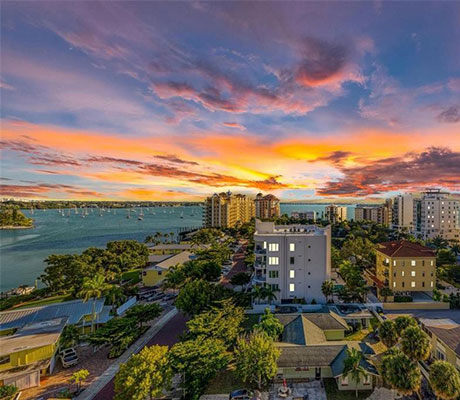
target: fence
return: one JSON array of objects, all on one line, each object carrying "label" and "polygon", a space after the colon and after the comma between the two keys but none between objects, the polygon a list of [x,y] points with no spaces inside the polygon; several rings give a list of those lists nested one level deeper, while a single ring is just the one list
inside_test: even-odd
[{"label": "fence", "polygon": [[119,315],[123,314],[123,313],[137,302],[136,297],[134,296],[130,298],[126,301],[126,302],[116,309],[116,314]]}]

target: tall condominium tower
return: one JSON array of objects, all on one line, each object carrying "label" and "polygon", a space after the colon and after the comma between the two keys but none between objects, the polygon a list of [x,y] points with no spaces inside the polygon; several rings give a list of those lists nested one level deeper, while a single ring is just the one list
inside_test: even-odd
[{"label": "tall condominium tower", "polygon": [[420,202],[420,218],[419,229],[417,233],[422,239],[430,239],[439,236],[448,240],[460,240],[459,217],[459,202],[448,197],[450,193],[443,192],[439,189],[430,189],[423,193]]},{"label": "tall condominium tower", "polygon": [[263,219],[268,219],[280,216],[280,203],[279,199],[275,196],[271,194],[265,195],[265,197],[262,193],[258,193],[254,201],[255,207],[255,214],[256,218]]},{"label": "tall condominium tower", "polygon": [[249,222],[251,218],[255,216],[254,204],[253,200],[244,195],[240,194],[233,195],[230,191],[212,195],[213,196],[207,198],[204,206],[203,221],[204,227],[233,227],[239,223]]},{"label": "tall condominium tower", "polygon": [[332,223],[336,223],[338,222],[345,221],[347,218],[347,208],[343,206],[331,205],[325,207],[325,218],[326,219]]},{"label": "tall condominium tower", "polygon": [[295,299],[305,299],[308,303],[314,299],[319,303],[325,303],[325,298],[321,290],[321,286],[324,281],[330,279],[331,269],[331,230],[330,226],[323,228],[313,225],[276,225],[272,222],[262,222],[256,219],[256,230],[254,235],[256,260],[253,281],[255,285],[266,285],[277,291],[277,302],[289,302]]},{"label": "tall condominium tower", "polygon": [[399,230],[404,230],[410,232],[414,232],[414,200],[412,194],[405,194],[403,195],[399,195],[393,199],[393,215],[392,228]]}]

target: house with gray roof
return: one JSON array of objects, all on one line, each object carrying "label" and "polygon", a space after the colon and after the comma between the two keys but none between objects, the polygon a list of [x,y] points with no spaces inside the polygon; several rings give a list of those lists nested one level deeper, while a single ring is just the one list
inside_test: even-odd
[{"label": "house with gray roof", "polygon": [[[344,319],[335,313],[315,313],[275,314],[276,318],[283,324],[284,330],[280,340],[276,344],[281,352],[278,362],[277,381],[287,380],[301,381],[318,380],[324,378],[335,378],[339,390],[371,390],[375,382],[374,376],[378,376],[377,370],[370,360],[371,356],[375,354],[372,348],[361,342],[344,340],[345,331],[349,330],[349,326]],[[363,378],[359,382],[355,382],[349,377],[344,375],[344,363],[347,356],[347,349],[355,348],[363,354],[361,364],[367,372],[367,376]]]}]

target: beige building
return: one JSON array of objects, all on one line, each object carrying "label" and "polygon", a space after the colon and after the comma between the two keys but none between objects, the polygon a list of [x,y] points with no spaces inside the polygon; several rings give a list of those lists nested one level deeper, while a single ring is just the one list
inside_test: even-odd
[{"label": "beige building", "polygon": [[460,240],[459,217],[460,206],[458,201],[449,198],[449,193],[436,189],[432,189],[423,193],[420,203],[420,220],[418,226],[418,230],[417,234],[424,240],[434,238],[438,236],[448,240]]},{"label": "beige building", "polygon": [[254,201],[245,195],[239,194],[234,195],[229,191],[224,193],[215,194],[207,198],[204,206],[203,221],[204,227],[222,227],[226,228],[235,226],[239,223],[243,223],[248,222],[255,216]]},{"label": "beige building", "polygon": [[385,204],[386,205],[372,206],[356,206],[355,211],[355,221],[370,221],[387,226],[389,226],[390,220],[390,211],[389,207]]},{"label": "beige building", "polygon": [[347,219],[347,208],[343,206],[331,205],[325,207],[325,219],[331,222],[332,223],[336,223],[344,221]]},{"label": "beige building", "polygon": [[376,253],[376,279],[377,286],[385,286],[390,288],[395,294],[399,293],[401,294],[415,292],[431,292],[436,286],[436,256],[433,250],[422,245],[404,240],[381,243],[377,246]]},{"label": "beige building", "polygon": [[280,200],[275,196],[271,194],[265,195],[265,197],[262,193],[258,193],[254,201],[255,209],[255,217],[261,219],[269,219],[281,216],[280,215]]},{"label": "beige building", "polygon": [[420,318],[420,322],[423,330],[430,336],[432,346],[431,359],[446,361],[460,370],[460,324],[449,318],[437,318],[433,319],[429,318]]},{"label": "beige building", "polygon": [[405,194],[397,196],[393,199],[392,222],[392,228],[402,231],[413,232],[415,223],[414,222],[414,199],[412,194]]}]

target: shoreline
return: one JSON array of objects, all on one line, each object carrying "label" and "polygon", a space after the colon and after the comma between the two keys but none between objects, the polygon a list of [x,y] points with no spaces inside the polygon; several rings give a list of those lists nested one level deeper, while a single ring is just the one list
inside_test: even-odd
[{"label": "shoreline", "polygon": [[34,225],[28,226],[21,226],[7,225],[5,226],[0,226],[0,230],[8,230],[25,229],[31,229],[36,227]]}]

